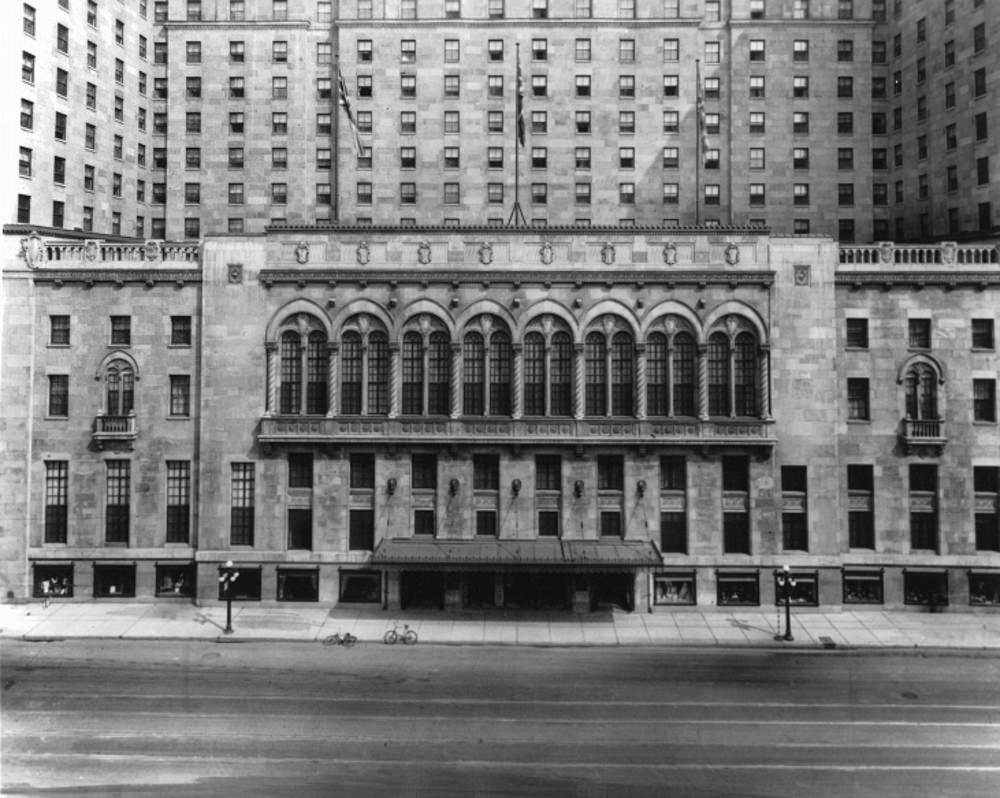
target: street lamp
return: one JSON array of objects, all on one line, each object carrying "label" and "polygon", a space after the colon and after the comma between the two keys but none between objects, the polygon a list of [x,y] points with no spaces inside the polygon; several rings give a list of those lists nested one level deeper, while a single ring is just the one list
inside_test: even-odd
[{"label": "street lamp", "polygon": [[233,633],[231,617],[232,596],[231,589],[232,583],[239,577],[239,572],[235,569],[232,561],[228,560],[224,566],[219,566],[219,579],[227,604],[227,613],[226,626],[224,630],[225,635]]},{"label": "street lamp", "polygon": [[785,564],[782,569],[775,571],[776,585],[783,590],[785,602],[785,632],[783,636],[780,633],[780,628],[775,636],[775,640],[793,641],[790,623],[790,609],[791,589],[796,586],[796,581],[791,575],[789,566]]}]

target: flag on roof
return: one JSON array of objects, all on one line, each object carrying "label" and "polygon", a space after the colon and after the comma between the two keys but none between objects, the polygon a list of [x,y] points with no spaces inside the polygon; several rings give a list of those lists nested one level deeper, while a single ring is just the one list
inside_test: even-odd
[{"label": "flag on roof", "polygon": [[356,155],[361,156],[364,150],[364,146],[360,136],[359,129],[352,110],[350,99],[345,79],[342,73],[338,68],[339,86],[339,100],[340,106],[344,109],[352,132],[352,138],[356,152]]},{"label": "flag on roof", "polygon": [[523,81],[519,58],[517,64],[516,109],[516,129],[518,142],[521,146],[525,146],[525,125],[523,107]]}]

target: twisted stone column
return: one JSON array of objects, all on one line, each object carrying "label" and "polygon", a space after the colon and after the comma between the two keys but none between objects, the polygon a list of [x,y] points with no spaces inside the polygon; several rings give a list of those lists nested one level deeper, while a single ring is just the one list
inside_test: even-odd
[{"label": "twisted stone column", "polygon": [[455,419],[460,417],[462,410],[461,404],[462,394],[461,388],[462,384],[462,346],[461,342],[451,343],[451,352],[452,356],[451,369],[451,397],[450,418]]},{"label": "twisted stone column", "polygon": [[328,384],[328,404],[327,417],[332,419],[338,412],[338,393],[337,389],[339,382],[339,344],[335,342],[329,342],[327,347],[328,365],[328,372],[327,376]]},{"label": "twisted stone column", "polygon": [[585,412],[585,347],[583,343],[578,343],[574,345],[575,388],[574,405],[573,411],[575,419],[579,420],[584,418]]},{"label": "twisted stone column", "polygon": [[759,366],[758,370],[759,380],[759,414],[762,419],[771,420],[770,394],[769,390],[770,378],[770,350],[769,346],[763,345],[759,349]]},{"label": "twisted stone column", "polygon": [[271,341],[265,343],[266,361],[266,377],[267,383],[265,415],[271,416],[277,412],[278,381],[278,360],[277,356],[278,346],[277,342]]},{"label": "twisted stone column", "polygon": [[697,415],[700,420],[708,420],[709,416],[709,401],[707,357],[708,349],[708,344],[699,344],[697,348],[697,361],[696,359],[698,388],[697,399]]},{"label": "twisted stone column", "polygon": [[513,376],[512,419],[521,419],[523,412],[523,344],[519,343],[512,344]]},{"label": "twisted stone column", "polygon": [[674,352],[673,337],[667,339],[666,354],[666,409],[665,407],[667,417],[674,418],[674,371],[673,356]]},{"label": "twisted stone column", "polygon": [[398,418],[401,410],[401,369],[400,346],[399,342],[390,342],[389,347],[390,362],[389,365],[389,418]]},{"label": "twisted stone column", "polygon": [[647,385],[648,381],[647,372],[646,347],[644,343],[635,344],[636,364],[636,369],[634,389],[636,392],[636,418],[639,420],[645,420],[648,414],[647,399]]}]

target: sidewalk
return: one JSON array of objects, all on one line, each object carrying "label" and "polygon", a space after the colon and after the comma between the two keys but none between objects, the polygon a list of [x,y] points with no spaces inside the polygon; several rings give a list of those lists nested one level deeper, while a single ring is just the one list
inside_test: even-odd
[{"label": "sidewalk", "polygon": [[738,611],[574,614],[568,613],[440,613],[413,611],[394,613],[373,609],[341,609],[233,604],[233,634],[224,634],[226,611],[224,604],[205,607],[176,603],[54,603],[47,608],[38,603],[0,605],[0,637],[36,640],[79,638],[100,639],[184,639],[210,641],[320,641],[337,632],[351,632],[363,643],[378,642],[394,622],[407,623],[417,631],[422,644],[581,646],[735,646],[858,649],[911,649],[915,648],[1000,649],[1000,614],[942,613],[936,614],[878,610],[792,613],[793,642],[775,641],[777,612],[763,608]]}]

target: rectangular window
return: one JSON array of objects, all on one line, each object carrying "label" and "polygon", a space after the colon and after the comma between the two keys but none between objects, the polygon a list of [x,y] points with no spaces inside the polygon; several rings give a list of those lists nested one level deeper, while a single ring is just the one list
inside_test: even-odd
[{"label": "rectangular window", "polygon": [[994,331],[994,320],[991,318],[974,318],[971,320],[972,346],[973,349],[989,350],[994,350],[995,346]]},{"label": "rectangular window", "polygon": [[191,384],[189,375],[170,375],[170,395],[169,412],[171,416],[181,416],[185,417],[190,415],[191,397]]},{"label": "rectangular window", "polygon": [[992,379],[973,379],[973,421],[996,423],[996,381]]},{"label": "rectangular window", "polygon": [[883,569],[876,570],[848,569],[844,568],[842,578],[843,598],[844,604],[883,604]]},{"label": "rectangular window", "polygon": [[929,349],[931,346],[931,320],[928,318],[912,318],[908,320],[908,346],[913,349]]},{"label": "rectangular window", "polygon": [[721,606],[741,605],[746,606],[759,606],[759,578],[757,572],[721,572],[717,573],[717,604]]},{"label": "rectangular window", "polygon": [[870,420],[869,387],[869,380],[865,378],[848,378],[847,383],[848,413],[848,418],[852,420]]},{"label": "rectangular window", "polygon": [[679,183],[663,183],[663,203],[669,205],[674,205],[679,204]]},{"label": "rectangular window", "polygon": [[847,478],[849,513],[849,547],[854,548],[874,549],[874,509],[873,504],[874,490],[873,467],[869,465],[847,465]]},{"label": "rectangular window", "polygon": [[48,380],[49,385],[48,398],[48,415],[54,417],[68,417],[68,405],[69,401],[68,386],[69,379],[68,375],[49,375]]},{"label": "rectangular window", "polygon": [[107,460],[106,469],[105,543],[129,543],[130,498],[130,462],[126,460]]},{"label": "rectangular window", "polygon": [[460,61],[460,43],[458,39],[445,39],[444,44],[444,59],[445,63],[456,63]]},{"label": "rectangular window", "polygon": [[635,39],[619,39],[619,61],[622,63],[633,63],[635,60]]},{"label": "rectangular window", "polygon": [[375,455],[371,453],[351,453],[350,458],[350,489],[355,490],[375,490]]},{"label": "rectangular window", "polygon": [[499,464],[499,456],[492,454],[473,455],[473,490],[498,492],[500,487]]},{"label": "rectangular window", "polygon": [[190,461],[167,461],[167,479],[166,492],[167,496],[166,511],[166,543],[189,543],[190,521]]},{"label": "rectangular window", "polygon": [[937,476],[937,466],[924,464],[909,464],[910,543],[912,549],[937,550],[937,502],[936,497],[938,481]]},{"label": "rectangular window", "polygon": [[45,482],[44,543],[66,543],[68,538],[68,461],[45,461],[46,477]]}]

